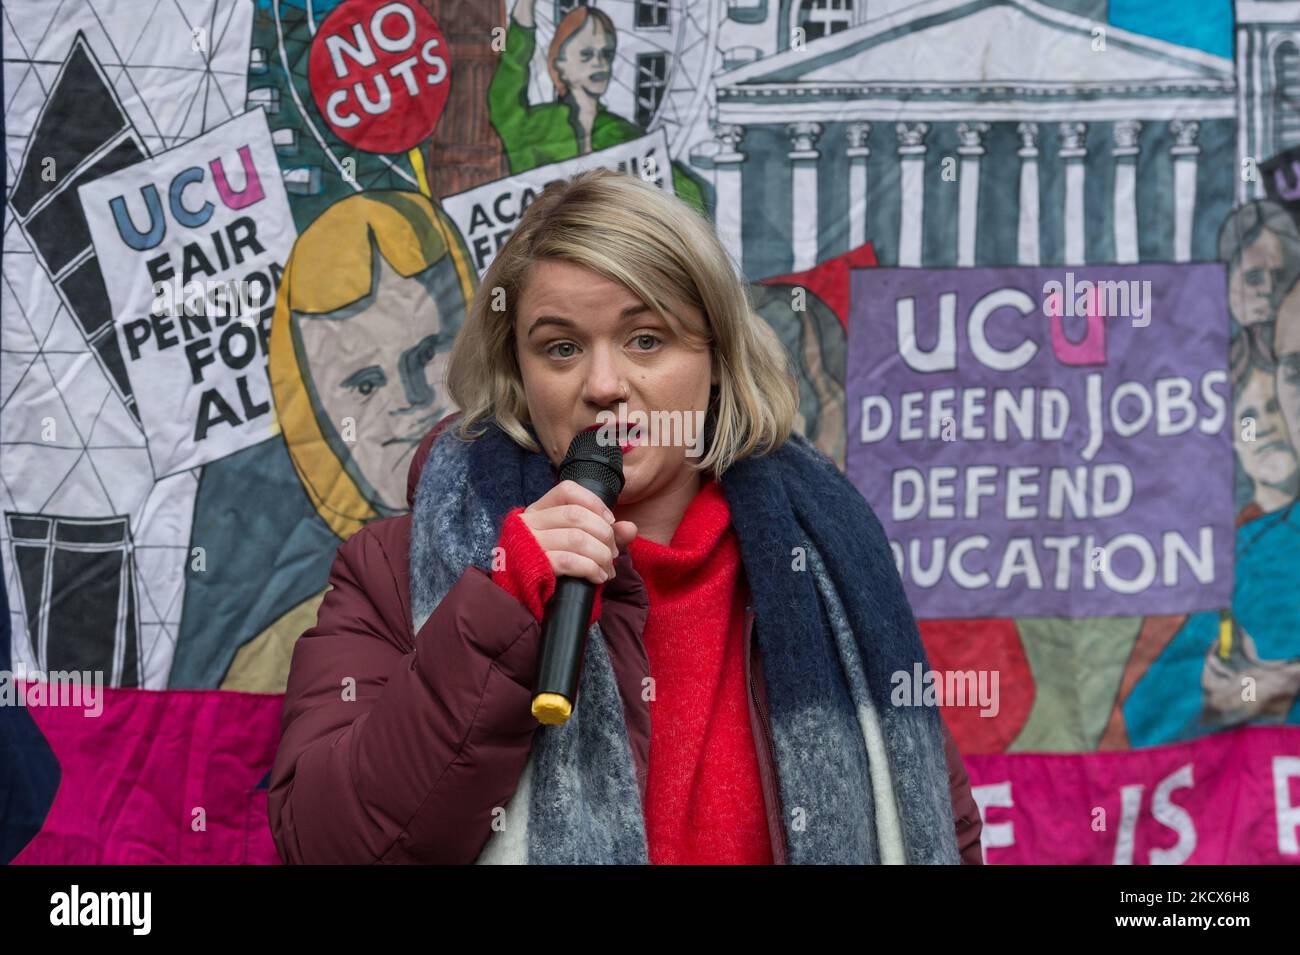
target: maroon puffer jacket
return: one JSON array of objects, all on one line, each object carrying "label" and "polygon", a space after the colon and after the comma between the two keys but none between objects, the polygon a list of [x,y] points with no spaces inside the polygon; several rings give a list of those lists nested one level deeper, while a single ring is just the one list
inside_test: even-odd
[{"label": "maroon puffer jacket", "polygon": [[[296,643],[284,702],[282,736],[273,766],[268,805],[272,834],[282,860],[292,863],[468,863],[476,859],[490,836],[494,809],[507,803],[526,764],[537,723],[530,713],[531,687],[540,654],[540,626],[527,608],[477,567],[469,567],[418,631],[413,634],[409,595],[409,537],[411,514],[371,522],[339,547],[316,623]],[[641,699],[641,678],[649,670],[641,635],[649,608],[645,588],[626,551],[615,562],[616,576],[604,584],[600,621],[624,703],[628,732],[644,798],[650,735],[649,704]],[[758,644],[752,637],[753,613],[746,613],[746,645],[751,714],[775,862],[786,862],[784,832]],[[945,725],[944,733],[959,851],[964,863],[981,863],[980,818],[957,747]],[[412,507],[419,475],[434,440],[453,415],[440,422],[418,446],[408,474],[408,502]]]}]

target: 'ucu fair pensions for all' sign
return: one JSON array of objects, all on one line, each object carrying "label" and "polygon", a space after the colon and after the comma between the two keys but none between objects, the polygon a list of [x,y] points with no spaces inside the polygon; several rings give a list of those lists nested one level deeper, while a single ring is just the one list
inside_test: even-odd
[{"label": "'ucu fair pensions for all' sign", "polygon": [[79,186],[79,192],[113,317],[156,478],[205,464],[264,439],[272,414],[267,367],[269,324],[279,283],[296,234],[264,110],[254,108],[171,150]]}]

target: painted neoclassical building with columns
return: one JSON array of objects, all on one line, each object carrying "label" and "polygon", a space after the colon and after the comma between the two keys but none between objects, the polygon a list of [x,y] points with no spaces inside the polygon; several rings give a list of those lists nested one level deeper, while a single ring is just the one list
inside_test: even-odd
[{"label": "painted neoclassical building with columns", "polygon": [[799,270],[870,240],[883,265],[952,266],[1120,263],[1214,259],[1218,228],[1237,198],[1237,91],[1232,60],[1133,33],[1033,0],[928,0],[858,22],[846,21],[820,37],[758,57],[716,76],[714,143],[693,149],[692,162],[709,169],[716,187],[718,230],[750,275]]}]

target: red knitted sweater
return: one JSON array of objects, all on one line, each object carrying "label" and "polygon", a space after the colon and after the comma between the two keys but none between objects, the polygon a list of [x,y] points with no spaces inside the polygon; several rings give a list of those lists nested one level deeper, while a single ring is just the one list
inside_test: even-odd
[{"label": "red knitted sweater", "polygon": [[[686,510],[669,546],[637,536],[630,544],[631,561],[647,587],[649,610],[643,636],[655,693],[650,701],[651,733],[645,812],[649,854],[652,864],[771,864],[772,858],[756,751],[750,723],[744,660],[745,600],[738,543],[724,495],[716,480],[707,477]],[[507,514],[499,544],[508,556],[504,569],[493,570],[493,580],[524,602],[540,621],[556,583],[544,552],[520,517],[522,506]],[[599,617],[599,589],[591,620]]]}]

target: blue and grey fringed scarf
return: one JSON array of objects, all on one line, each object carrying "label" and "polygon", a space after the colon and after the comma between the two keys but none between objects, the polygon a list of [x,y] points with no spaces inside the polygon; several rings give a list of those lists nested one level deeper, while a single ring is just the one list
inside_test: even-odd
[{"label": "blue and grey fringed scarf", "polygon": [[[955,863],[959,862],[939,712],[932,707],[891,705],[891,677],[927,660],[883,530],[858,491],[822,453],[796,433],[777,452],[736,462],[721,478],[753,598],[756,634],[763,661],[790,863]],[[648,863],[643,811],[619,693],[599,622],[589,630],[577,707],[567,724],[538,727],[528,763],[506,811],[503,831],[494,832],[478,861],[517,863]],[[434,444],[417,487],[411,534],[411,598],[416,632],[470,564],[489,569],[504,515],[513,507],[534,502],[555,485],[555,472],[544,454],[525,451],[490,420],[484,435],[468,443],[445,433]]]}]

